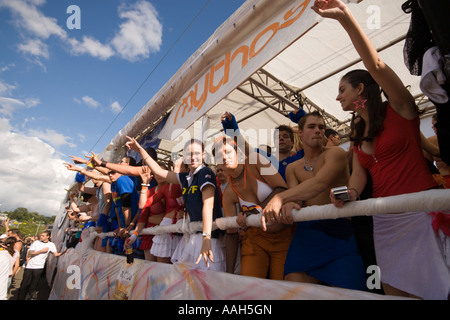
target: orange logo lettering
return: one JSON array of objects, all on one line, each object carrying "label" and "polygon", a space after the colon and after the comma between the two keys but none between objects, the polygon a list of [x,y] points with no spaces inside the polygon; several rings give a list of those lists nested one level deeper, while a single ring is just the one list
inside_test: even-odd
[{"label": "orange logo lettering", "polygon": [[[300,18],[311,1],[312,0],[306,0],[294,9],[290,9],[283,17],[284,21],[281,25],[277,22],[271,24],[261,31],[252,41],[250,47],[246,45],[242,45],[233,52],[232,55],[230,51],[226,53],[223,59],[211,67],[209,71],[204,76],[204,85],[203,92],[199,99],[197,99],[198,89],[198,82],[195,86],[193,90],[190,90],[188,95],[182,99],[182,103],[179,105],[175,115],[173,124],[176,124],[178,118],[184,118],[187,110],[188,114],[194,107],[198,112],[202,108],[208,96],[209,91],[212,95],[219,90],[222,86],[229,81],[230,65],[239,54],[242,54],[242,57],[240,69],[242,70],[247,64],[249,60],[257,56],[272,40],[280,30],[291,26]],[[223,76],[215,85],[214,83],[216,73],[223,68]],[[268,32],[272,32],[269,38],[262,44],[257,44]],[[182,108],[181,116],[179,113]]]}]

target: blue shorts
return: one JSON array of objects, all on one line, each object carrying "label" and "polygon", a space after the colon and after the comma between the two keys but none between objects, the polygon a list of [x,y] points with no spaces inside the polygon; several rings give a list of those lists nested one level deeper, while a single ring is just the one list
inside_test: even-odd
[{"label": "blue shorts", "polygon": [[[105,234],[106,233],[113,231],[117,229],[118,225],[117,221],[110,218],[103,214],[102,213],[97,223],[98,225],[100,220],[100,225],[98,226],[102,226],[102,230]],[[106,247],[108,243],[108,241],[110,246],[111,246],[113,237],[104,237],[102,241],[102,247]],[[104,216],[103,218],[101,217]]]},{"label": "blue shorts", "polygon": [[87,221],[84,226],[83,231],[85,228],[94,227],[96,226],[96,222],[94,221]]},{"label": "blue shorts", "polygon": [[314,221],[298,222],[296,231],[289,247],[285,263],[284,274],[303,272],[315,278],[328,285],[357,290],[367,290],[366,285],[366,276],[363,261],[359,253],[354,235],[339,238],[317,228]]},{"label": "blue shorts", "polygon": [[101,228],[107,227],[108,223],[109,225],[108,218],[105,214],[100,214],[100,215],[97,221],[97,226],[99,227],[103,227]]}]

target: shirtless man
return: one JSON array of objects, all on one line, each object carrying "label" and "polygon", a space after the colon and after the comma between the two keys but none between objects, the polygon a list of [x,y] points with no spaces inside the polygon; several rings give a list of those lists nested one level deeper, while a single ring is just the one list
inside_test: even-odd
[{"label": "shirtless man", "polygon": [[[322,116],[317,112],[312,112],[303,117],[299,122],[299,134],[304,145],[305,156],[301,159],[289,165],[286,170],[286,178],[289,189],[277,195],[269,202],[264,210],[265,221],[273,221],[289,223],[294,223],[290,212],[295,202],[295,207],[299,210],[303,200],[305,201],[304,206],[330,204],[330,188],[347,185],[349,177],[346,152],[340,148],[331,148],[323,147],[322,143],[324,134],[325,125]],[[281,209],[285,214],[280,215]]]},{"label": "shirtless man", "polygon": [[[286,178],[289,189],[275,195],[263,210],[262,220],[263,230],[269,222],[293,223],[292,212],[293,207],[299,211],[301,206],[322,205],[331,203],[330,196],[330,188],[348,185],[349,173],[346,151],[341,148],[323,147],[325,124],[322,116],[317,112],[312,112],[302,117],[299,123],[299,134],[303,143],[305,154],[303,158],[288,165],[286,172]],[[299,222],[286,259],[284,274],[285,280],[314,283],[321,283],[345,288],[365,290],[365,276],[363,262],[358,252],[352,228],[349,219],[336,219],[334,220],[320,220]]]}]

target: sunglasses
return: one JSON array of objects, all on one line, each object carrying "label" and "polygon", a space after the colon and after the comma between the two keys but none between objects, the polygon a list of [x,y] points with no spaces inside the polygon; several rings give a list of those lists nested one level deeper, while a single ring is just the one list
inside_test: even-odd
[{"label": "sunglasses", "polygon": [[111,171],[106,174],[108,175],[112,175],[117,173],[115,171]]}]

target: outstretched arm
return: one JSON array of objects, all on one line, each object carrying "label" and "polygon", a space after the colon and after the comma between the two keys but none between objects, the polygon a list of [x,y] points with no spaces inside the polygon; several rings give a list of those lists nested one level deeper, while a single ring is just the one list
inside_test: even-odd
[{"label": "outstretched arm", "polygon": [[166,180],[167,184],[168,183],[180,184],[177,177],[177,174],[171,171],[166,170],[160,167],[158,163],[152,159],[146,151],[135,139],[127,136],[130,141],[125,144],[128,148],[133,150],[139,152],[143,160],[143,163],[146,163],[149,167],[152,173]]},{"label": "outstretched arm", "polygon": [[416,109],[414,99],[395,72],[387,65],[382,61],[373,45],[346,5],[341,0],[316,0],[312,8],[317,13],[322,17],[335,19],[341,24],[349,36],[355,48],[368,71],[389,97],[390,104],[394,110],[406,119],[413,119],[416,115]]},{"label": "outstretched arm", "polygon": [[88,177],[98,180],[106,182],[111,183],[111,181],[108,176],[107,176],[83,169],[76,166],[72,164],[68,163],[64,163],[64,164],[68,170],[72,171],[76,171],[87,176]]},{"label": "outstretched arm", "polygon": [[95,165],[96,170],[98,170],[105,173],[111,170],[112,170],[119,173],[123,175],[134,176],[139,176],[139,173],[140,167],[136,166],[131,166],[108,162],[100,160],[95,154],[93,154],[92,159],[92,160],[96,166]]},{"label": "outstretched arm", "polygon": [[52,252],[55,257],[58,257],[62,255],[67,252],[68,249],[67,248],[63,251],[59,252],[55,251],[57,252]]}]

